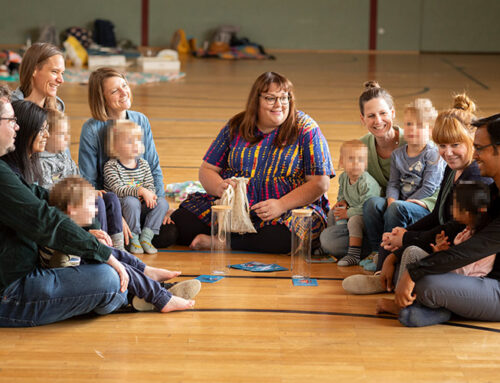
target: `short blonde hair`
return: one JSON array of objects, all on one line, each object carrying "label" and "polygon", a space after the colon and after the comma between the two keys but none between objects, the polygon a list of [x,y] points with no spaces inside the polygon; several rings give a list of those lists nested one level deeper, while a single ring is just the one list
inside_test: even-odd
[{"label": "short blonde hair", "polygon": [[60,111],[56,109],[48,109],[47,112],[47,121],[49,126],[49,131],[52,135],[53,129],[59,122],[63,121],[68,122],[68,119],[66,115]]},{"label": "short blonde hair", "polygon": [[[112,121],[108,129],[108,137],[107,146],[108,156],[111,158],[117,158],[117,154],[115,150],[115,146],[117,138],[117,136],[124,134],[135,134],[140,135],[142,140],[142,130],[140,126],[134,122],[129,120],[121,119]],[[141,153],[145,152],[144,151],[144,146],[141,141]]]},{"label": "short blonde hair", "polygon": [[405,112],[409,112],[414,113],[419,123],[428,124],[430,129],[432,130],[434,122],[438,114],[437,110],[434,107],[430,99],[424,98],[417,98],[405,107]]},{"label": "short blonde hair", "polygon": [[84,203],[85,197],[91,193],[95,196],[97,196],[96,191],[91,184],[80,176],[73,175],[63,179],[54,185],[49,194],[49,205],[53,206],[66,213],[70,205],[76,207],[80,206]]},{"label": "short blonde hair", "polygon": [[368,160],[368,147],[360,140],[349,140],[351,141],[346,141],[342,144],[340,148],[339,165],[339,169],[344,169],[344,162],[343,158],[347,149],[352,149],[357,150],[362,149],[366,157],[366,160]]},{"label": "short blonde hair", "polygon": [[473,146],[474,136],[476,128],[471,125],[472,121],[476,118],[475,114],[476,108],[475,104],[465,93],[454,95],[453,107],[438,114],[433,131],[432,136],[433,141],[437,144],[443,144],[464,143],[468,149],[467,157],[470,164],[472,161],[474,151]]},{"label": "short blonde hair", "polygon": [[[90,74],[89,81],[88,101],[92,117],[97,120],[103,121],[107,121],[109,118],[104,95],[104,81],[109,78],[115,77],[119,77],[123,79],[129,84],[124,74],[117,71],[115,68],[103,67],[96,70]],[[130,93],[130,100],[132,103],[132,93]]]}]

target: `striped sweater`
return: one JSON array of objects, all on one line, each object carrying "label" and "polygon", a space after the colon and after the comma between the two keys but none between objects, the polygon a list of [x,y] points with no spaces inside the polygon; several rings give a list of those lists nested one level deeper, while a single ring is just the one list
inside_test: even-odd
[{"label": "striped sweater", "polygon": [[148,162],[140,157],[137,161],[137,166],[133,169],[125,167],[118,159],[112,159],[107,162],[104,167],[104,189],[115,193],[120,198],[131,196],[138,197],[138,189],[141,186],[155,193],[156,193],[152,174]]}]

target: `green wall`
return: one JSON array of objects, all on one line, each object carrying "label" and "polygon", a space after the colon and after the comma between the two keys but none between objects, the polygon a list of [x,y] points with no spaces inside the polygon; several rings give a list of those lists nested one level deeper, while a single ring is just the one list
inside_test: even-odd
[{"label": "green wall", "polygon": [[[179,28],[184,29],[187,35],[195,37],[200,45],[211,37],[211,33],[217,26],[226,24],[241,26],[239,36],[247,37],[269,49],[315,49],[364,50],[369,46],[369,0],[254,0],[250,1],[234,0],[150,0],[150,18],[149,41],[150,45],[164,46],[169,44],[173,32]],[[379,50],[401,50],[439,52],[500,52],[500,24],[497,20],[500,13],[500,0],[378,0],[378,25],[377,46]],[[74,25],[89,27],[95,18],[110,19],[116,26],[115,32],[118,39],[128,39],[139,45],[141,40],[141,0],[0,0],[0,44],[22,44],[31,32],[34,38],[39,27],[46,24],[54,24],[59,32]]]}]

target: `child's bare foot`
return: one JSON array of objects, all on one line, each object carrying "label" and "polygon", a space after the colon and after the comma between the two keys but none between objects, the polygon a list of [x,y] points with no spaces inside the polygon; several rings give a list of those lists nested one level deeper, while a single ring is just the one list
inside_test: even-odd
[{"label": "child's bare foot", "polygon": [[400,314],[399,313],[400,309],[396,304],[394,300],[390,299],[382,298],[377,300],[376,311],[377,314],[386,313],[390,313],[396,315]]},{"label": "child's bare foot", "polygon": [[195,302],[194,300],[187,300],[176,296],[172,296],[168,303],[167,303],[160,312],[165,313],[173,311],[180,311],[194,308]]},{"label": "child's bare foot", "polygon": [[144,274],[155,281],[160,282],[162,282],[176,277],[180,275],[181,275],[181,271],[170,271],[170,270],[146,266],[144,272]]},{"label": "child's bare foot", "polygon": [[193,250],[197,250],[210,249],[211,247],[211,238],[209,235],[203,234],[198,234],[193,240],[190,245],[189,247]]}]

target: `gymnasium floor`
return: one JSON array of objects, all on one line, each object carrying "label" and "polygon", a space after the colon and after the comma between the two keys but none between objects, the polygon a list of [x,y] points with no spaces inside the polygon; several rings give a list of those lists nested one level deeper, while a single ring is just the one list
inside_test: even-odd
[{"label": "gymnasium floor", "polygon": [[[0,382],[216,382],[436,382],[496,382],[500,366],[500,323],[454,322],[426,328],[403,328],[393,316],[375,316],[375,301],[382,295],[354,296],[346,294],[341,287],[342,278],[361,271],[359,267],[339,268],[334,264],[313,264],[311,273],[318,281],[318,287],[293,287],[288,271],[257,275],[232,269],[230,275],[217,283],[205,284],[197,298],[195,310],[168,314],[148,313],[113,314],[104,317],[86,316],[51,325],[25,329],[0,329]],[[438,110],[450,107],[452,93],[466,90],[479,106],[479,117],[498,112],[500,56],[389,54],[305,52],[275,52],[277,61],[229,61],[184,59],[182,70],[188,75],[179,82],[133,86],[133,109],[145,113],[150,119],[166,183],[197,180],[197,170],[205,150],[228,118],[242,110],[254,79],[262,72],[272,70],[283,73],[294,82],[298,106],[317,121],[327,139],[336,167],[340,142],[366,134],[360,123],[357,102],[364,81],[375,78],[394,95],[398,116],[402,115],[404,105],[416,97],[429,97]],[[209,252],[194,252],[178,247],[141,258],[149,265],[184,271],[180,280],[209,272]],[[85,85],[65,84],[58,94],[65,100],[72,127],[71,153],[76,160],[81,125],[90,116]],[[289,267],[289,256],[236,252],[230,255],[230,263],[260,261]],[[328,193],[332,201],[336,198],[337,182],[333,179]]]}]

